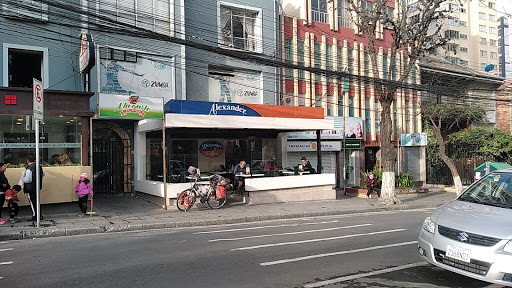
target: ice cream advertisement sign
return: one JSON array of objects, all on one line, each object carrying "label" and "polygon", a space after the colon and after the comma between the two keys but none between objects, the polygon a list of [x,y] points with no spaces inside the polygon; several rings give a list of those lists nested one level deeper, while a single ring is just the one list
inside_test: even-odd
[{"label": "ice cream advertisement sign", "polygon": [[161,98],[142,97],[123,95],[101,94],[99,96],[99,116],[102,118],[112,118],[135,119],[163,119],[163,99]]}]

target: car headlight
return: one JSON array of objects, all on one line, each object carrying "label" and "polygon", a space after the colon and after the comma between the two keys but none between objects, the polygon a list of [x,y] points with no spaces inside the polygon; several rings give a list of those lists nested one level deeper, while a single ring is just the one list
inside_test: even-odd
[{"label": "car headlight", "polygon": [[422,228],[426,231],[432,234],[434,234],[435,228],[435,223],[431,218],[429,215],[424,221],[423,224]]},{"label": "car headlight", "polygon": [[508,242],[503,249],[504,252],[507,252],[512,253],[512,240],[508,241]]}]

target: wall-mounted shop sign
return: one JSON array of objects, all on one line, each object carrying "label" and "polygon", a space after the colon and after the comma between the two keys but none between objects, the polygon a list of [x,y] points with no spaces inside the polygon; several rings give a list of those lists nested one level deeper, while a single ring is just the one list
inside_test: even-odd
[{"label": "wall-mounted shop sign", "polygon": [[273,105],[249,104],[230,103],[220,102],[190,101],[188,100],[170,100],[165,105],[165,113],[185,114],[206,115],[248,116],[259,117],[293,118],[323,119],[323,108],[305,107],[296,107]]},{"label": "wall-mounted shop sign", "polygon": [[216,157],[220,156],[223,152],[224,150],[224,146],[220,143],[216,141],[206,141],[201,144],[200,145],[199,150],[202,155],[206,157]]},{"label": "wall-mounted shop sign", "polygon": [[347,149],[361,149],[361,141],[359,140],[345,140],[344,142],[346,150]]},{"label": "wall-mounted shop sign", "polygon": [[[358,117],[346,117],[344,121],[342,117],[325,117],[325,119],[334,119],[334,130],[321,130],[321,139],[343,139],[343,131],[344,133],[343,125],[345,124],[346,127],[345,132],[345,138],[360,139],[362,138],[362,118]],[[291,132],[287,133],[287,139],[305,139],[312,140],[317,139],[316,131],[305,131],[301,132]]]},{"label": "wall-mounted shop sign", "polygon": [[[316,141],[288,141],[287,144],[287,151],[290,152],[313,151],[317,151],[318,146]],[[341,151],[341,142],[339,141],[327,141],[325,142],[321,142],[321,150],[324,151]]]},{"label": "wall-mounted shop sign", "polygon": [[80,36],[81,40],[80,50],[79,57],[79,69],[80,73],[82,73],[90,71],[93,66],[95,66],[95,57],[94,42],[93,42],[91,34],[82,33]]},{"label": "wall-mounted shop sign", "polygon": [[[81,143],[39,143],[39,147],[42,148],[81,148]],[[35,143],[0,143],[0,148],[35,148]]]},{"label": "wall-mounted shop sign", "polygon": [[110,94],[122,94],[127,95],[132,94],[136,94],[140,96],[159,97],[169,97],[171,92],[172,68],[170,58],[160,57],[133,52],[136,56],[136,62],[118,61],[101,59],[100,63],[101,67],[100,79],[101,93]]},{"label": "wall-mounted shop sign", "polygon": [[130,97],[127,95],[122,95],[102,94],[99,95],[99,116],[103,118],[112,118],[135,119],[163,119],[163,98],[141,97]]},{"label": "wall-mounted shop sign", "polygon": [[411,134],[401,134],[401,146],[427,146],[427,133],[413,133]]}]

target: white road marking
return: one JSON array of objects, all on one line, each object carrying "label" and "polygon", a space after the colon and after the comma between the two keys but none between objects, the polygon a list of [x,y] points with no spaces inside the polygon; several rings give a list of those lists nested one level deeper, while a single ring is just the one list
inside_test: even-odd
[{"label": "white road marking", "polygon": [[11,261],[9,262],[0,262],[0,265],[9,265],[14,263]]},{"label": "white road marking", "polygon": [[5,249],[0,249],[0,252],[9,251],[14,249],[12,248],[3,248]]},{"label": "white road marking", "polygon": [[319,222],[307,223],[290,224],[274,225],[263,226],[251,227],[242,228],[228,229],[222,230],[206,231],[196,232],[192,234],[210,234],[217,233],[232,232],[236,231],[253,230],[269,228],[288,227],[306,225],[312,225],[323,224],[336,223],[339,221],[336,220],[332,221]]},{"label": "white road marking", "polygon": [[348,254],[370,251],[380,249],[409,245],[418,243],[416,241],[405,242],[385,245],[375,246],[365,248],[350,250],[319,254],[293,258],[260,263],[261,266],[268,266],[287,263],[300,261],[313,259],[318,258]]},{"label": "white road marking", "polygon": [[306,288],[322,287],[323,286],[342,282],[360,278],[372,276],[392,272],[407,269],[415,267],[427,265],[427,262],[419,262],[395,267],[364,273],[336,278],[328,280],[304,285],[303,287]]},{"label": "white road marking", "polygon": [[291,235],[309,233],[321,232],[328,231],[343,229],[355,228],[360,227],[372,225],[374,224],[358,224],[360,225],[355,225],[339,227],[320,229],[314,230],[310,230],[294,232],[279,233],[273,234],[269,234],[250,236],[234,238],[225,238],[208,240],[208,242],[228,241],[232,241],[248,239],[257,238],[270,237],[274,236]]},{"label": "white road marking", "polygon": [[388,230],[373,232],[364,233],[347,235],[334,237],[313,239],[298,241],[286,242],[271,244],[267,244],[252,246],[236,248],[231,249],[231,251],[242,250],[249,250],[263,248],[280,246],[300,244],[316,242],[327,241],[354,237],[374,235],[388,233],[399,232],[407,230],[405,229],[395,229],[391,230]]}]

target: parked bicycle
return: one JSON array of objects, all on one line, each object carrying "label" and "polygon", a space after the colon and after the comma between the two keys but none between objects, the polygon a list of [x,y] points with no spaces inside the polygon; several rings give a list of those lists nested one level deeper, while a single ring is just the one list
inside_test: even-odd
[{"label": "parked bicycle", "polygon": [[198,197],[201,203],[206,202],[211,209],[217,209],[222,207],[226,203],[227,197],[227,187],[229,180],[219,175],[213,175],[209,177],[209,184],[200,184],[196,182],[201,178],[199,174],[195,174],[194,181],[191,186],[191,187],[181,192],[177,196],[177,208],[181,211],[187,211],[193,207]]}]

